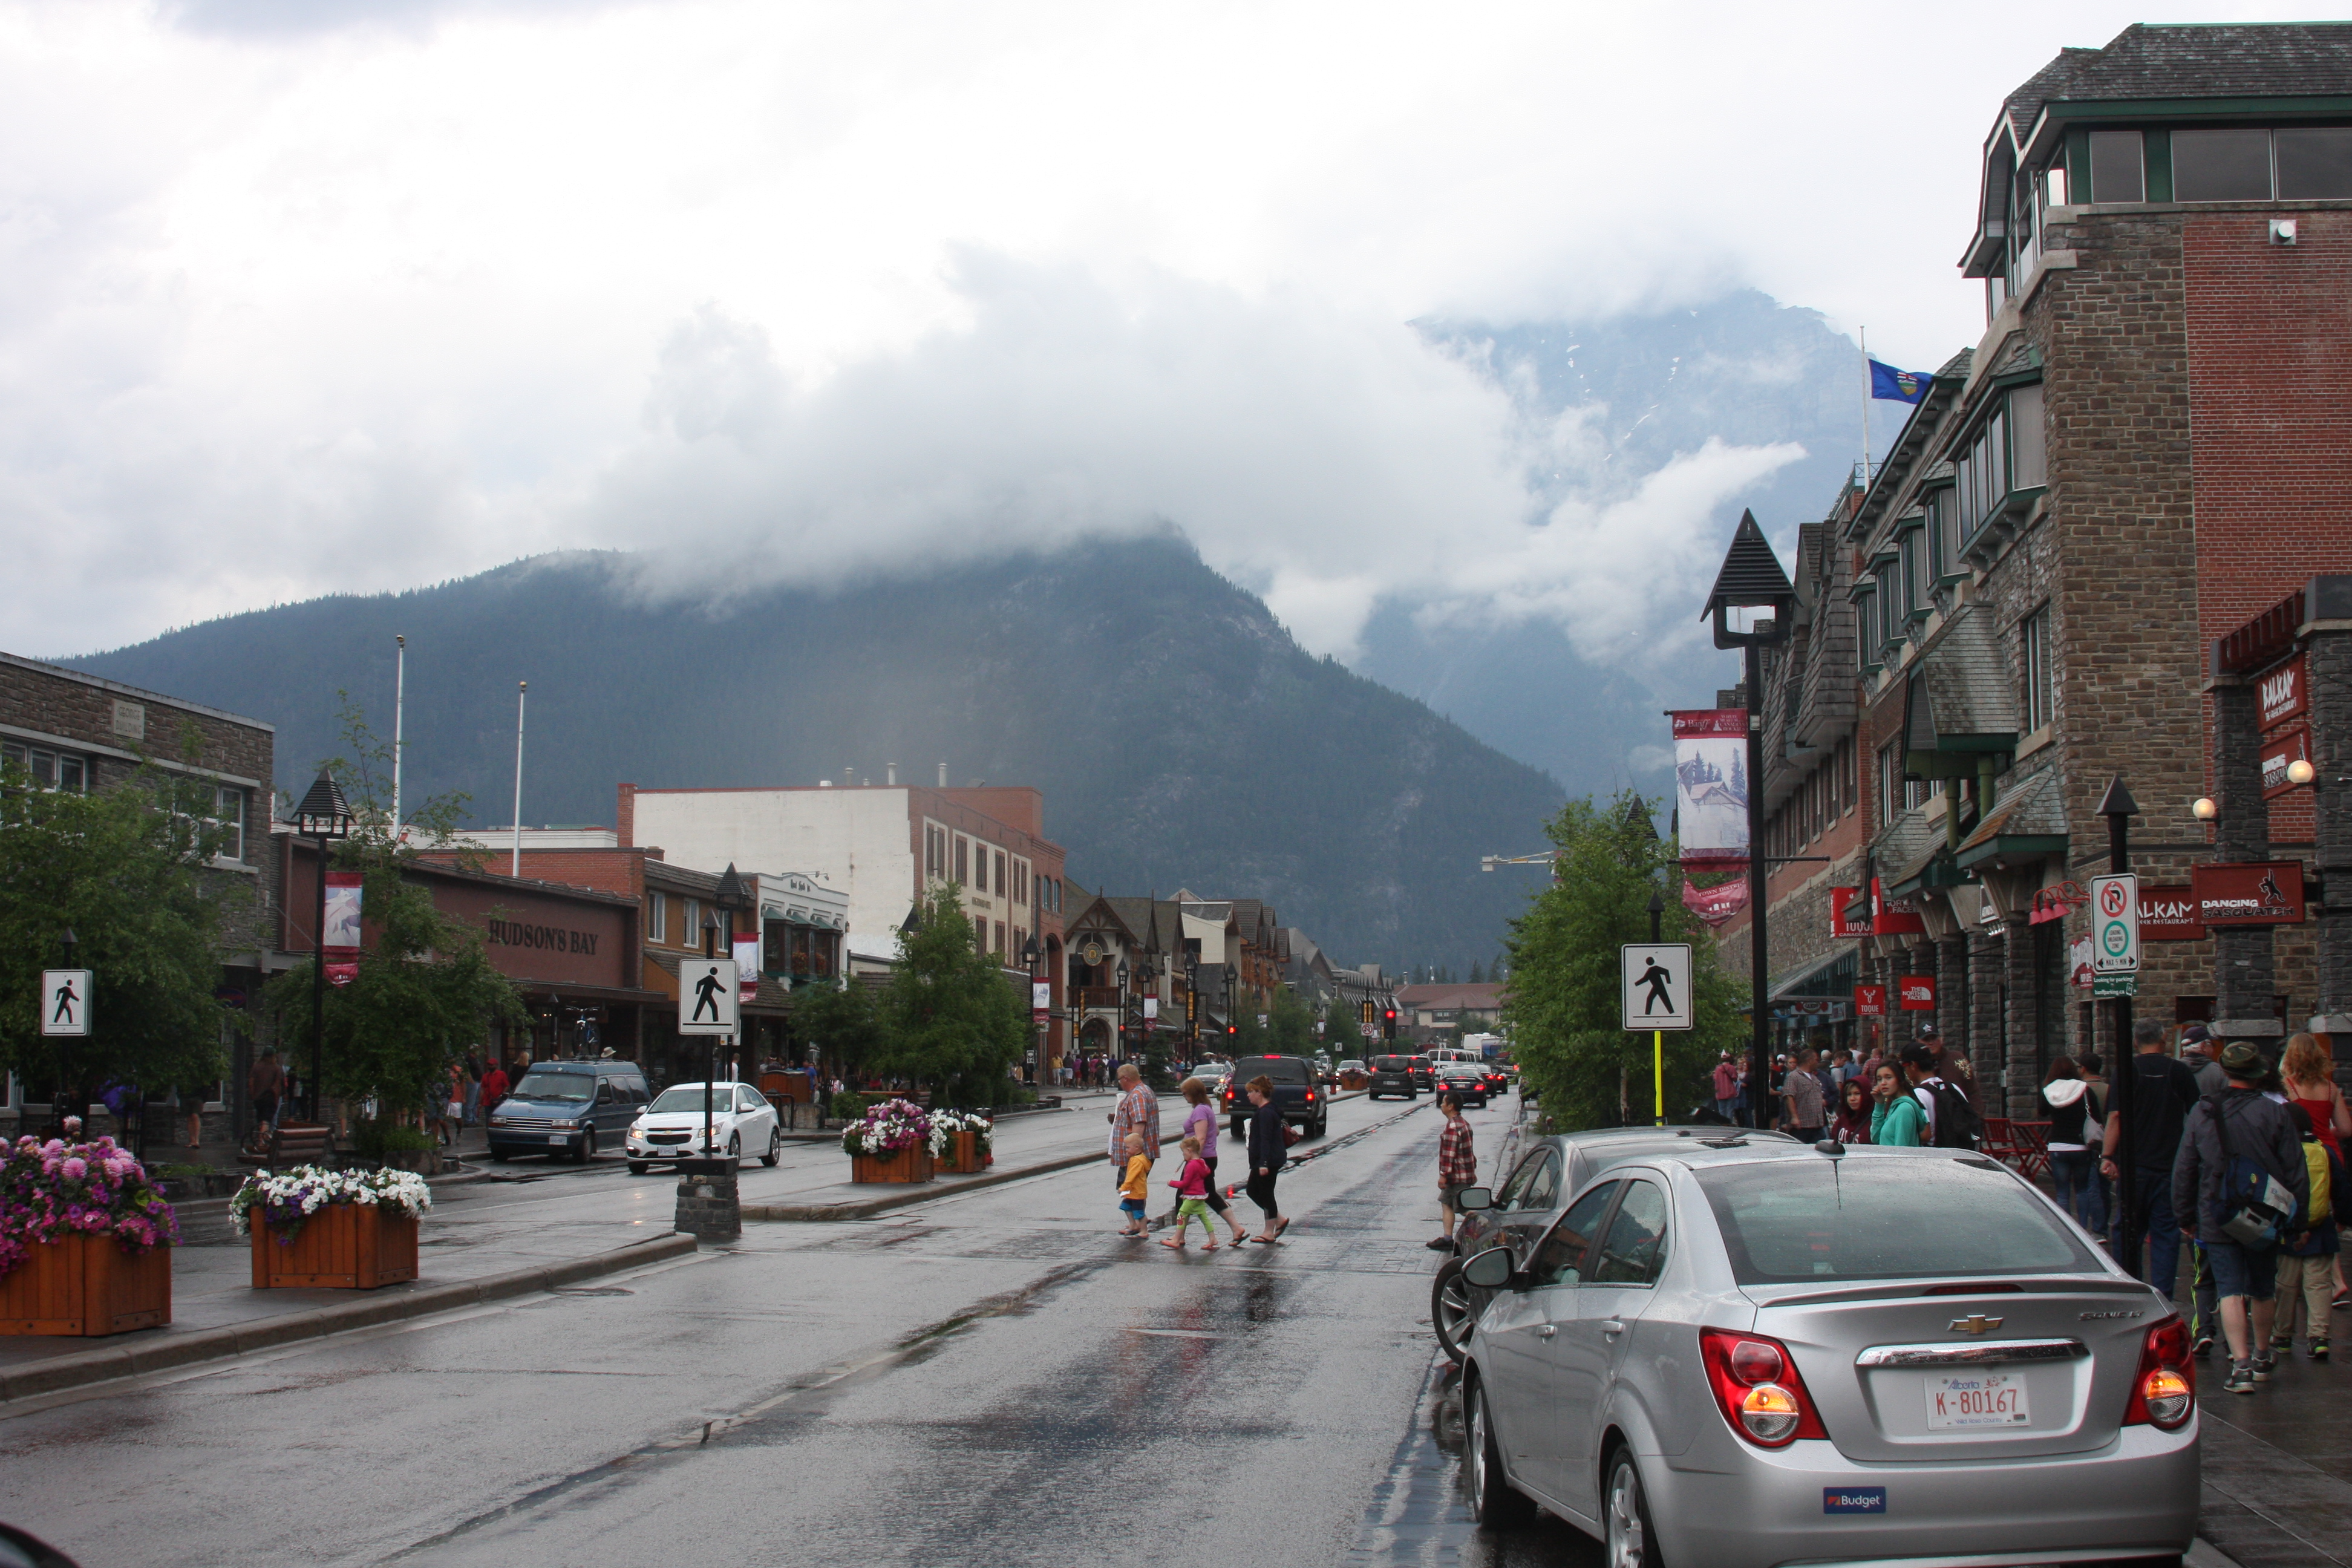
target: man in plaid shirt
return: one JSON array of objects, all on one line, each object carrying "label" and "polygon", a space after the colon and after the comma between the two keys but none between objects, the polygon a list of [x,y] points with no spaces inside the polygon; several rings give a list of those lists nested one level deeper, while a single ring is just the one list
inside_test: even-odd
[{"label": "man in plaid shirt", "polygon": [[1476,1162],[1472,1131],[1454,1096],[1442,1096],[1437,1103],[1445,1121],[1440,1138],[1439,1159],[1440,1198],[1444,1234],[1426,1244],[1431,1250],[1451,1250],[1456,1220],[1455,1197],[1462,1188],[1476,1184]]},{"label": "man in plaid shirt", "polygon": [[1141,1080],[1140,1071],[1133,1063],[1124,1063],[1118,1068],[1117,1080],[1121,1094],[1112,1116],[1109,1150],[1116,1174],[1124,1182],[1126,1138],[1131,1133],[1144,1138],[1146,1153],[1155,1162],[1160,1143],[1160,1116],[1155,1095]]}]

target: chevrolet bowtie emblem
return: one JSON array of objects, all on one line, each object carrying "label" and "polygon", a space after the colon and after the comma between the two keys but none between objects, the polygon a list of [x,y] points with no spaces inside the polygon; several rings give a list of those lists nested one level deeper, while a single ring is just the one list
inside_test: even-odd
[{"label": "chevrolet bowtie emblem", "polygon": [[1967,1318],[1952,1320],[1948,1326],[1949,1331],[1975,1335],[1982,1335],[2000,1328],[2005,1320],[2001,1318],[1989,1318],[1979,1313]]}]

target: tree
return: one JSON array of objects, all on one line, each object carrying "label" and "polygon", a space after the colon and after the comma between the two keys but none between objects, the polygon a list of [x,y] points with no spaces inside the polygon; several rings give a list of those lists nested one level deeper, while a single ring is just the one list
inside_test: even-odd
[{"label": "tree", "polygon": [[835,982],[822,982],[796,986],[792,993],[792,1027],[812,1062],[830,1061],[847,1070],[864,1068],[884,1054],[885,1038],[881,1005],[875,990],[853,976]]},{"label": "tree", "polygon": [[[243,1021],[215,1000],[226,951],[251,942],[236,940],[253,906],[251,895],[228,879],[206,873],[222,832],[206,820],[214,809],[212,784],[150,763],[125,783],[90,795],[40,789],[15,764],[0,765],[0,1065],[68,1090],[65,1103],[88,1104],[109,1081],[155,1089],[216,1082],[224,1070],[223,1024]],[[64,963],[61,937],[70,928],[77,939],[72,966],[92,971],[87,1037],[43,1037],[38,1023],[56,1000],[42,994],[41,970]]]},{"label": "tree", "polygon": [[[1653,1095],[1651,1041],[1622,1029],[1620,946],[1649,939],[1648,899],[1660,888],[1659,874],[1675,864],[1675,846],[1654,838],[1627,815],[1636,796],[1626,791],[1604,805],[1590,798],[1570,802],[1546,829],[1559,851],[1554,881],[1513,924],[1507,952],[1510,983],[1504,1016],[1516,1058],[1558,1126],[1572,1129],[1618,1122],[1621,1089],[1641,1124]],[[1712,933],[1677,900],[1666,901],[1662,938],[1693,944],[1696,1028],[1664,1035],[1666,1102],[1672,1117],[1707,1098],[1703,1076],[1720,1050],[1738,1047],[1743,1037],[1738,984],[1718,964]]]},{"label": "tree", "polygon": [[1268,1013],[1267,1049],[1277,1054],[1312,1058],[1316,1053],[1312,1014],[1304,1002],[1286,984],[1274,991]]},{"label": "tree", "polygon": [[1003,1100],[1010,1068],[1020,1060],[1031,1037],[1026,1002],[990,957],[976,949],[959,889],[949,884],[928,892],[918,910],[915,929],[899,933],[899,963],[881,998],[882,1038],[877,1067],[931,1084],[938,1104],[988,1107]]},{"label": "tree", "polygon": [[1352,1005],[1335,1004],[1327,1013],[1325,1040],[1328,1052],[1337,1060],[1360,1059],[1365,1054],[1365,1040]]},{"label": "tree", "polygon": [[[350,1104],[373,1100],[378,1121],[391,1121],[436,1102],[449,1062],[499,1019],[521,1020],[529,1014],[519,991],[490,964],[479,931],[437,910],[427,887],[407,880],[404,872],[421,847],[446,847],[467,800],[462,794],[428,798],[395,826],[389,809],[390,746],[375,738],[360,710],[345,699],[341,714],[351,755],[320,764],[343,781],[354,817],[352,833],[332,850],[332,868],[362,874],[362,910],[374,933],[348,984],[328,986],[324,1008],[320,1090]],[[307,957],[268,986],[261,1005],[281,1047],[292,1049],[297,1067],[307,1067],[313,1046],[313,958]]]}]

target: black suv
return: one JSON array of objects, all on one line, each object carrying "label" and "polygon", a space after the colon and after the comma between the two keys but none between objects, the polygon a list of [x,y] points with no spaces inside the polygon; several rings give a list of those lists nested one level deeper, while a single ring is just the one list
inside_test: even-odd
[{"label": "black suv", "polygon": [[1286,1122],[1300,1124],[1308,1137],[1323,1137],[1328,1126],[1328,1096],[1320,1087],[1316,1068],[1307,1058],[1294,1056],[1268,1055],[1235,1058],[1222,1096],[1222,1105],[1234,1137],[1245,1137],[1247,1119],[1255,1111],[1245,1092],[1249,1082],[1261,1075],[1272,1080],[1275,1103]]},{"label": "black suv", "polygon": [[1390,1095],[1398,1095],[1409,1099],[1417,1098],[1420,1085],[1412,1070],[1414,1058],[1390,1055],[1373,1057],[1369,1063],[1368,1098],[1375,1100]]}]

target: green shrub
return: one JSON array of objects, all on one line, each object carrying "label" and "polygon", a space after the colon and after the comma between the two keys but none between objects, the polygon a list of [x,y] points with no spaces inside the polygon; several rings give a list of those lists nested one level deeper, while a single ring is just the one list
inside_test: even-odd
[{"label": "green shrub", "polygon": [[352,1141],[353,1152],[363,1158],[377,1159],[392,1153],[422,1152],[436,1147],[436,1140],[420,1129],[383,1121],[359,1121],[352,1125]]},{"label": "green shrub", "polygon": [[832,1119],[843,1121],[854,1121],[864,1116],[868,1107],[864,1097],[855,1092],[845,1090],[833,1096],[828,1113]]}]

